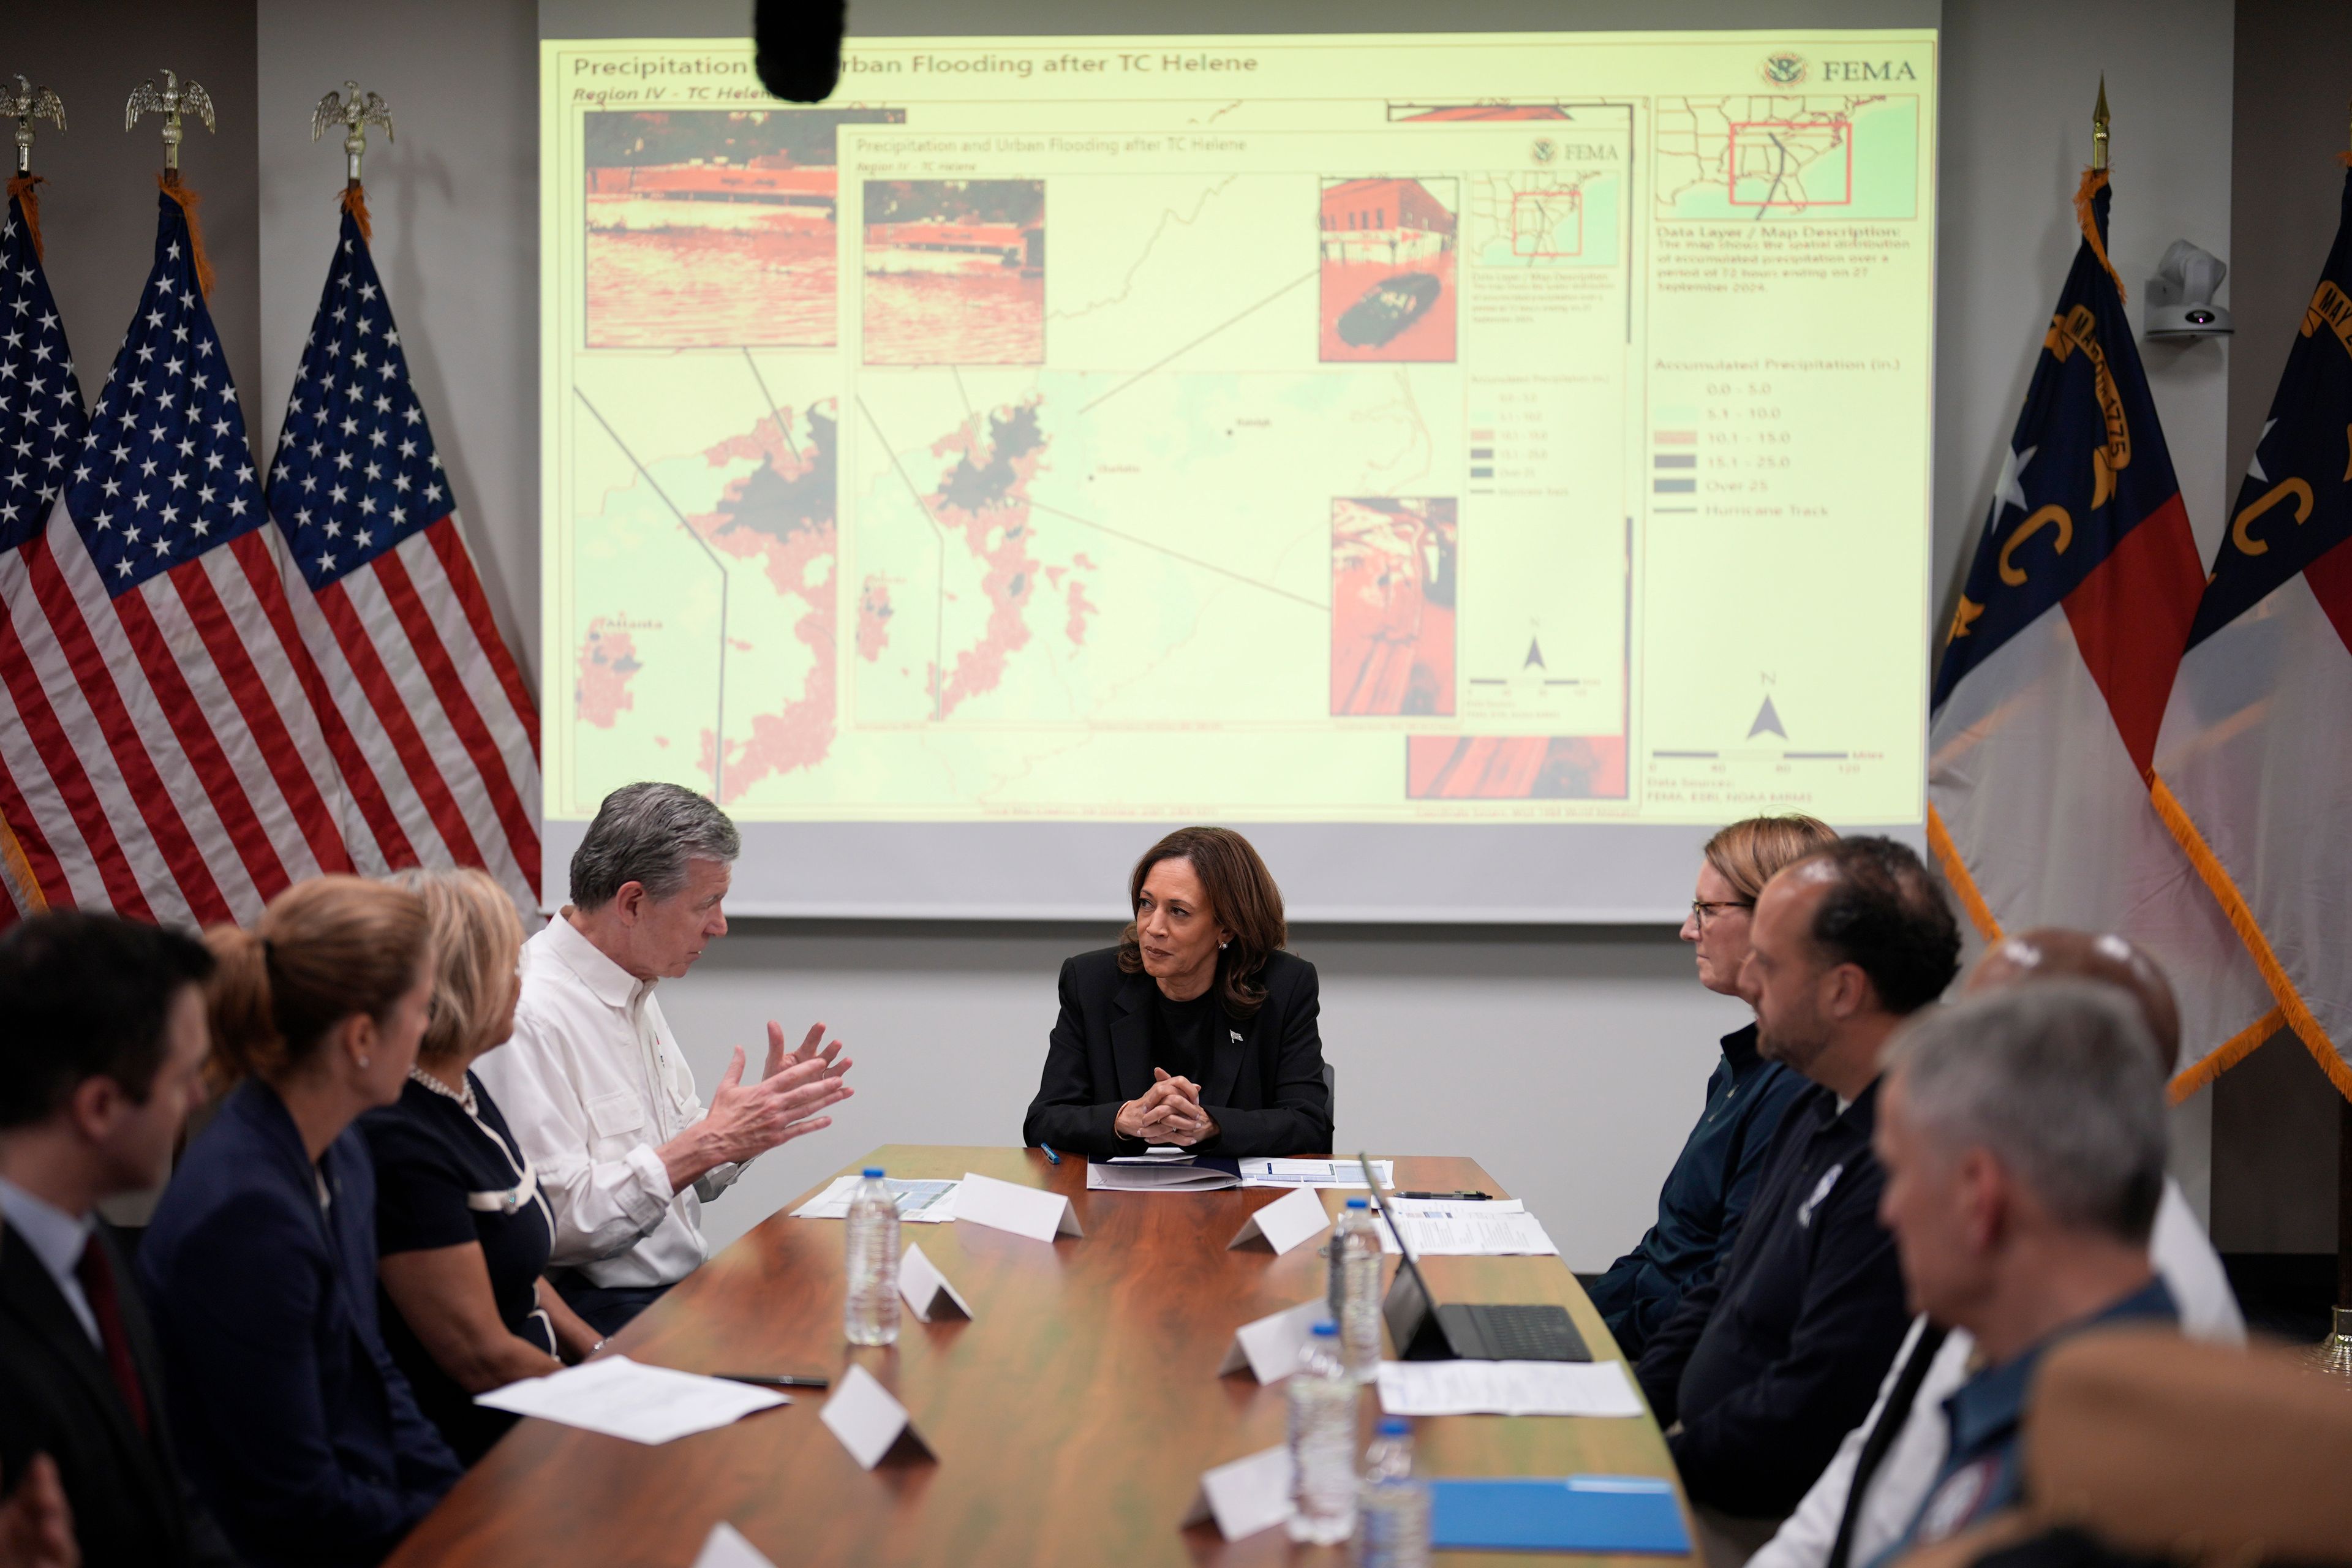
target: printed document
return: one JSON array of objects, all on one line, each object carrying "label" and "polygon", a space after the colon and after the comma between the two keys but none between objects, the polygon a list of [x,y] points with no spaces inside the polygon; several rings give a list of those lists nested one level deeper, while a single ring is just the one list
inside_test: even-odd
[{"label": "printed document", "polygon": [[1644,1407],[1619,1362],[1575,1363],[1452,1360],[1406,1363],[1383,1362],[1379,1369],[1378,1384],[1382,1411],[1390,1415],[1414,1416],[1484,1414],[1631,1418],[1642,1415]]}]

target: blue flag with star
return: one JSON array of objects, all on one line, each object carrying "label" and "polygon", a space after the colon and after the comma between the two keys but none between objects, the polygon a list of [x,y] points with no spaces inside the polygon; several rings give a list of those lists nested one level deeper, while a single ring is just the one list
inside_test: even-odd
[{"label": "blue flag with star", "polygon": [[2061,608],[2130,754],[2146,772],[2201,580],[2187,515],[2117,283],[2105,252],[2111,190],[2104,171],[2089,174],[2077,208],[2088,221],[2051,320],[1937,673],[1930,711],[1940,710],[1961,682],[2030,624]]},{"label": "blue flag with star", "polygon": [[[2194,647],[2352,538],[2352,170],[2347,170],[2340,200],[2340,226],[2295,339],[2232,513],[2231,529],[2218,550],[2190,637]],[[2323,574],[2314,590],[2332,599],[2333,574]],[[2345,620],[2352,625],[2352,605],[2347,605]]]}]

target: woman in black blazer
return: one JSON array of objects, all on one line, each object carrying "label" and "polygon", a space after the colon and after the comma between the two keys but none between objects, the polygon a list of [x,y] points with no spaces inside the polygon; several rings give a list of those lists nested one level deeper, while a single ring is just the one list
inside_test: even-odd
[{"label": "woman in black blazer", "polygon": [[1225,828],[1188,827],[1169,835],[1139,860],[1130,879],[1131,921],[1118,946],[1073,957],[1060,971],[1060,1015],[1051,1035],[1040,1088],[1024,1121],[1025,1142],[1097,1157],[1139,1153],[1151,1145],[1177,1145],[1227,1158],[1328,1152],[1333,1125],[1317,1022],[1319,1005],[1314,966],[1281,950],[1286,939],[1280,890],[1247,839]]}]

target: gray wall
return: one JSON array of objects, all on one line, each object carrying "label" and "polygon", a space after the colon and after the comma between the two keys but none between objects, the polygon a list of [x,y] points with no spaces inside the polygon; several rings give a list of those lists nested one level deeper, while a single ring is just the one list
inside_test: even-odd
[{"label": "gray wall", "polygon": [[[257,279],[259,373],[236,363],[261,440],[273,435],[331,243],[338,156],[308,140],[308,108],[348,75],[388,96],[403,131],[368,162],[378,252],[501,623],[533,634],[538,603],[533,7],[524,0],[415,0],[364,7],[264,0],[202,12],[202,30],[257,63],[246,106],[213,79],[225,132],[255,138],[257,244],[236,261],[231,169],[220,169],[206,217],[225,280]],[[1698,990],[1670,932],[1612,928],[1486,930],[1315,928],[1296,936],[1324,973],[1325,1034],[1341,1077],[1341,1143],[1475,1155],[1543,1212],[1572,1263],[1597,1264],[1637,1235],[1697,1102],[1716,1035],[1739,1022],[1739,1008]],[[2183,236],[2231,258],[2233,7],[2224,0],[2083,0],[2062,6],[2015,0],[1952,0],[1946,6],[1935,546],[1941,603],[1965,562],[2058,284],[2076,239],[2068,199],[2089,153],[2088,110],[2102,68],[2116,112],[2117,192],[2111,252],[2136,300],[2165,245]],[[882,1141],[1009,1142],[1033,1084],[1060,958],[1111,938],[1108,928],[747,922],[664,999],[708,1082],[731,1043],[755,1044],[763,1018],[824,1019],[854,1042],[861,1092],[835,1131],[778,1152],[712,1212],[714,1233],[730,1238],[818,1174]],[[2223,458],[2229,349],[2218,343],[2144,351],[2193,520],[2210,543],[2235,468]],[[52,60],[103,54],[135,6],[46,7]],[[113,300],[76,296],[66,307],[84,342],[113,341],[144,264],[144,238]],[[2180,1115],[2177,1165],[2200,1203],[2206,1188],[2209,1094]],[[72,219],[59,205],[51,258],[99,256],[108,207]],[[112,103],[93,93],[86,121],[110,139]],[[535,665],[536,635],[515,640]]]}]

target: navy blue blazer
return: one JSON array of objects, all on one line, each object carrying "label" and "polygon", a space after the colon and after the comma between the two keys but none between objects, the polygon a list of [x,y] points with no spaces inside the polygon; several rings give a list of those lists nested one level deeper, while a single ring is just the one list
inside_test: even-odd
[{"label": "navy blue blazer", "polygon": [[[1202,1105],[1220,1127],[1219,1135],[1196,1146],[1200,1153],[1228,1157],[1282,1156],[1329,1152],[1333,1129],[1318,1026],[1319,999],[1314,965],[1284,951],[1269,953],[1257,978],[1268,994],[1248,1020],[1222,1016],[1221,1037],[1201,1083]],[[1059,980],[1060,1006],[1037,1094],[1024,1120],[1024,1142],[1097,1157],[1140,1153],[1147,1144],[1118,1136],[1114,1123],[1118,1106],[1149,1091],[1152,1082],[1152,978],[1118,970],[1117,949],[1105,949],[1066,960]]]},{"label": "navy blue blazer", "polygon": [[[138,1263],[163,1353],[177,1447],[194,1483],[236,1547],[257,1565],[362,1565],[377,1563],[458,1479],[459,1466],[440,1435],[425,1420],[382,1342],[377,1319],[374,1178],[366,1146],[356,1127],[344,1130],[313,1168],[290,1114],[269,1086],[251,1079],[236,1089],[188,1149],[139,1248]],[[321,1212],[320,1177],[331,1198]]]}]

